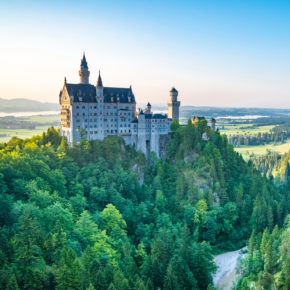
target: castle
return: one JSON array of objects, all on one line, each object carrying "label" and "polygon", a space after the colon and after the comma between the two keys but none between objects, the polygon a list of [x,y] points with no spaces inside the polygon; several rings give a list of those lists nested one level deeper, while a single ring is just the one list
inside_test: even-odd
[{"label": "castle", "polygon": [[173,120],[179,120],[179,113],[180,101],[177,100],[178,92],[174,87],[170,91],[170,99],[168,102],[168,115],[164,114],[154,114],[151,110],[151,106],[149,102],[145,109],[136,111],[136,103],[134,94],[131,87],[127,88],[104,87],[100,73],[100,71],[96,85],[89,84],[89,79],[90,73],[84,53],[81,63],[79,72],[80,80],[80,84],[75,84],[67,83],[66,78],[62,89],[59,96],[59,100],[61,107],[61,135],[66,137],[69,144],[80,142],[82,139],[91,140],[101,140],[110,135],[116,135],[122,137],[127,145],[135,146],[136,150],[140,150],[147,156],[149,152],[155,152],[158,157],[162,157],[164,155],[169,138],[170,126]]}]

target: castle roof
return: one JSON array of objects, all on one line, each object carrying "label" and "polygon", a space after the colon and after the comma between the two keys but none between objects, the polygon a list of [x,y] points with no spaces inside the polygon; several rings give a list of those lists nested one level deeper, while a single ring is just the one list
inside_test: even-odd
[{"label": "castle roof", "polygon": [[[64,83],[70,97],[73,97],[73,102],[83,102],[88,103],[96,101],[96,86],[89,84],[74,84]],[[115,103],[117,102],[122,103],[135,103],[135,98],[131,88],[120,88],[108,87],[104,87],[103,91],[104,97],[104,103]]]},{"label": "castle roof", "polygon": [[[70,97],[73,97],[73,101],[76,102],[87,102],[85,103],[91,102],[95,102],[96,96],[96,87],[90,84],[73,84],[65,83],[66,88]],[[79,98],[81,97],[82,99],[80,100]]]},{"label": "castle roof", "polygon": [[85,54],[83,54],[83,57],[81,61],[81,66],[87,69],[88,69],[88,67],[86,59]]},{"label": "castle roof", "polygon": [[103,92],[104,98],[104,102],[107,103],[113,103],[117,102],[122,103],[135,103],[135,98],[131,88],[124,88],[108,87],[104,87]]},{"label": "castle roof", "polygon": [[205,117],[195,116],[192,118],[197,121],[205,120]]},{"label": "castle roof", "polygon": [[173,86],[172,89],[171,88],[170,92],[178,92]]},{"label": "castle roof", "polygon": [[148,119],[166,119],[167,117],[167,115],[161,114],[145,114],[145,118]]},{"label": "castle roof", "polygon": [[167,117],[167,115],[161,114],[153,114],[152,117],[152,119],[166,119]]},{"label": "castle roof", "polygon": [[103,86],[102,79],[100,74],[100,70],[99,73],[99,74],[97,82],[97,88],[102,88]]}]

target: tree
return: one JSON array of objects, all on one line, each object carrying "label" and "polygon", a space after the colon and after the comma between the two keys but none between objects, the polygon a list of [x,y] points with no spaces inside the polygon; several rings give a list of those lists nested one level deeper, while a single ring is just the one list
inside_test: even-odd
[{"label": "tree", "polygon": [[62,290],[71,289],[80,289],[81,287],[81,281],[80,276],[81,270],[81,266],[77,257],[75,253],[72,248],[68,247],[67,247],[62,250],[59,261],[58,262],[54,264],[53,271],[55,278],[57,284],[56,289]]}]

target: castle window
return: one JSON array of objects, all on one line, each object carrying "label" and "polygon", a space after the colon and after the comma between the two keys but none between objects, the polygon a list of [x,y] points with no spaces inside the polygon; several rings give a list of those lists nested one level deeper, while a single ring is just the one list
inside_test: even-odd
[{"label": "castle window", "polygon": [[97,134],[97,131],[94,131],[95,134]]},{"label": "castle window", "polygon": [[98,106],[94,106],[94,109],[98,108],[96,107]]},{"label": "castle window", "polygon": [[82,106],[83,109],[85,109],[85,106]]},{"label": "castle window", "polygon": [[83,116],[85,116],[85,113],[83,113]]},{"label": "castle window", "polygon": [[79,106],[76,106],[76,109],[79,109]]},{"label": "castle window", "polygon": [[77,116],[79,116],[79,113],[76,113]]}]

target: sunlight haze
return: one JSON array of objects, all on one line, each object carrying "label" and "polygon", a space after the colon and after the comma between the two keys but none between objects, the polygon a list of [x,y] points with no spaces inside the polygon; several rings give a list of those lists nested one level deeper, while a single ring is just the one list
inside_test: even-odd
[{"label": "sunlight haze", "polygon": [[1,45],[0,64],[0,81],[1,91],[0,98],[26,98],[49,102],[58,102],[59,92],[62,88],[65,76],[69,82],[75,83],[79,81],[78,72],[82,55],[85,50],[90,72],[90,83],[96,84],[98,71],[101,70],[104,86],[132,87],[138,103],[144,103],[148,100],[152,103],[166,104],[171,86],[178,88],[182,105],[248,107],[265,107],[290,108],[289,96],[290,88],[290,42],[289,38],[290,24],[290,6],[288,1],[213,1],[156,1],[62,1],[51,1],[44,4],[39,1],[3,1],[0,5]]}]

